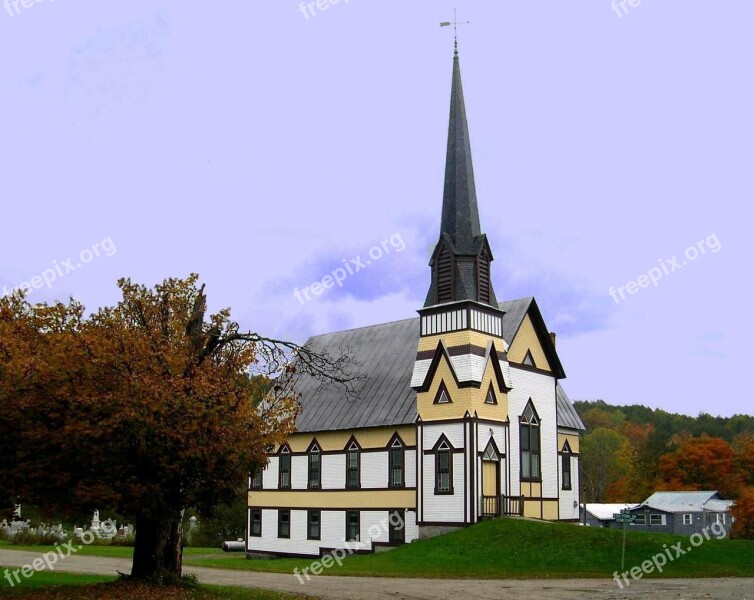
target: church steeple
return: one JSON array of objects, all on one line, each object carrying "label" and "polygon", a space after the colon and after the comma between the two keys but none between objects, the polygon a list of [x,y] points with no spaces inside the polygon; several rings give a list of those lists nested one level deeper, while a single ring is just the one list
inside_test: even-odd
[{"label": "church steeple", "polygon": [[469,251],[473,249],[474,239],[481,234],[472,161],[470,140],[463,91],[459,57],[456,49],[453,62],[453,72],[446,160],[441,232],[449,235],[459,251]]},{"label": "church steeple", "polygon": [[481,231],[472,160],[470,139],[467,120],[457,44],[454,55],[443,202],[440,238],[430,262],[432,269],[432,281],[424,307],[462,300],[472,300],[497,307],[494,291],[490,279],[490,263],[493,259],[486,237]]}]

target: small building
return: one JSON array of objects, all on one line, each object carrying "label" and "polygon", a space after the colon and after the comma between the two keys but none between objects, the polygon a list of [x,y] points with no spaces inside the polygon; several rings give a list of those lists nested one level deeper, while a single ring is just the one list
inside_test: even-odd
[{"label": "small building", "polygon": [[636,522],[631,525],[631,529],[646,531],[687,535],[701,532],[714,523],[721,524],[728,533],[732,524],[730,511],[733,501],[723,499],[718,491],[664,491],[655,493],[631,511],[637,516]]},{"label": "small building", "polygon": [[624,510],[636,508],[639,504],[619,503],[610,503],[606,504],[596,503],[581,504],[581,515],[580,522],[587,526],[598,527],[621,527],[621,524],[616,523],[614,515]]}]

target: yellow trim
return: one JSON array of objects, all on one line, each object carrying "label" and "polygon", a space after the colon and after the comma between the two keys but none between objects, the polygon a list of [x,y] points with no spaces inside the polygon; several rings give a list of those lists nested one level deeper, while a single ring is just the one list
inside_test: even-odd
[{"label": "yellow trim", "polygon": [[[495,382],[494,369],[490,360],[487,365],[480,388],[472,387],[459,388],[456,383],[449,363],[445,356],[442,356],[429,391],[417,393],[417,411],[424,422],[447,419],[462,419],[467,411],[471,416],[476,411],[479,417],[491,420],[503,422],[507,419],[508,411],[508,399],[507,394],[502,392]],[[434,404],[440,385],[444,381],[453,402],[445,404]],[[484,403],[490,383],[492,381],[498,402],[497,406]]]},{"label": "yellow trim", "polygon": [[573,453],[579,453],[580,441],[580,436],[575,434],[568,434],[558,432],[558,452],[561,452],[566,441],[568,442]]},{"label": "yellow trim", "polygon": [[527,313],[514,339],[508,352],[509,361],[522,364],[528,350],[531,351],[536,367],[543,370],[551,371],[551,367],[546,357],[532,322]]},{"label": "yellow trim", "polygon": [[394,427],[378,427],[314,433],[296,433],[291,436],[287,440],[292,452],[306,452],[315,436],[322,451],[342,451],[350,438],[354,435],[362,449],[384,449],[394,434],[398,432],[405,445],[416,446],[416,429],[414,425],[402,425]]},{"label": "yellow trim", "polygon": [[503,352],[505,344],[503,340],[484,333],[467,330],[457,331],[457,332],[434,335],[421,338],[420,337],[418,351],[435,350],[440,340],[444,340],[446,347],[460,346],[470,344],[485,348],[490,340],[494,340],[498,352]]},{"label": "yellow trim", "polygon": [[355,491],[302,491],[274,490],[250,491],[248,497],[248,505],[257,508],[337,508],[362,509],[415,508],[416,490],[370,490],[366,489]]}]

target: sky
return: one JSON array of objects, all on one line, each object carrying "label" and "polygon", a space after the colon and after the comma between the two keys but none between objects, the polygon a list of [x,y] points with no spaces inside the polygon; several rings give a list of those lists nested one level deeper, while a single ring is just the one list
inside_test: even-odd
[{"label": "sky", "polygon": [[[150,285],[197,271],[206,285],[212,311],[228,306],[243,328],[302,343],[311,335],[413,317],[423,304],[430,280],[428,260],[439,233],[452,63],[453,31],[438,24],[453,19],[453,4],[426,0],[343,0],[200,3],[134,0],[120,4],[80,0],[11,0],[0,8],[0,225],[0,294],[28,281],[31,302],[79,299],[91,310],[118,302],[119,277]],[[752,73],[754,4],[747,0],[615,2],[457,1],[460,52],[481,219],[494,255],[493,282],[500,301],[535,295],[549,329],[556,332],[567,379],[561,382],[572,399],[644,405],[687,414],[752,414],[752,396],[746,378],[754,335],[750,310],[754,132]]]}]

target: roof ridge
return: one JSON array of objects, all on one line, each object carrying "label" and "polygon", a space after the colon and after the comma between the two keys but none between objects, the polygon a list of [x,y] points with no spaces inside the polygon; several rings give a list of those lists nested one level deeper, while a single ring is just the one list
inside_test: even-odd
[{"label": "roof ridge", "polygon": [[416,317],[401,319],[368,325],[364,326],[356,327],[314,335],[310,336],[307,341],[327,336],[334,335],[378,327],[420,319],[417,315]]}]

